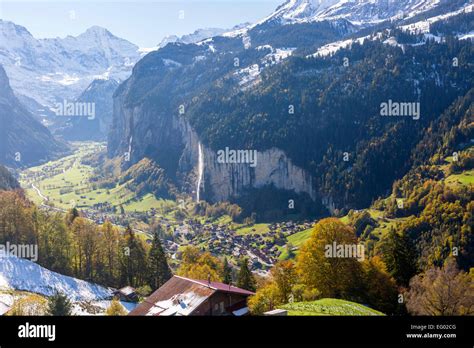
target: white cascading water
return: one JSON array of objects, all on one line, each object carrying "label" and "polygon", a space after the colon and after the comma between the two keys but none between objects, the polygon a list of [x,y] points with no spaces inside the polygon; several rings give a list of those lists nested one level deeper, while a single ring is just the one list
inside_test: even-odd
[{"label": "white cascading water", "polygon": [[199,141],[198,146],[198,176],[196,192],[196,196],[197,202],[200,202],[200,190],[201,188],[204,171],[204,157],[201,143]]},{"label": "white cascading water", "polygon": [[132,150],[132,146],[133,136],[131,136],[129,142],[128,155],[130,156]]}]

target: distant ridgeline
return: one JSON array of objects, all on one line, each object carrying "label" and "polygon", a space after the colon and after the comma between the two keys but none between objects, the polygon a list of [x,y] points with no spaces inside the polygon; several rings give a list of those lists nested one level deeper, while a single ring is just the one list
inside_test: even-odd
[{"label": "distant ridgeline", "polygon": [[[308,55],[329,42],[355,36],[356,28],[344,20],[338,21],[282,25],[274,22],[266,22],[250,29],[246,33],[213,38],[196,45],[171,44],[146,56],[137,64],[131,77],[117,89],[115,96],[115,112],[108,147],[110,157],[130,156],[130,162],[123,162],[128,167],[146,157],[154,160],[163,170],[167,178],[183,191],[195,194],[199,144],[203,144],[204,164],[204,180],[199,190],[203,199],[210,201],[234,200],[244,205],[244,210],[257,211],[260,217],[294,214],[315,216],[324,212],[368,207],[376,199],[389,193],[395,180],[400,179],[414,166],[426,161],[438,151],[440,142],[425,136],[438,125],[440,140],[451,132],[457,121],[442,118],[459,98],[470,99],[474,78],[474,45],[470,39],[460,40],[452,36],[452,24],[473,31],[472,13],[463,13],[436,24],[431,34],[444,36],[435,40],[428,35],[413,34],[395,28],[395,24],[385,23],[391,30],[381,30],[362,44],[354,42],[351,48],[342,48],[330,56]],[[226,149],[258,151],[258,163],[254,169],[247,163],[217,163],[217,152]],[[444,152],[455,151],[454,144],[443,144]],[[316,202],[311,209],[300,209],[312,201]],[[470,141],[471,133],[463,135],[465,141]],[[293,208],[288,205],[292,198],[296,203]]]},{"label": "distant ridgeline", "polygon": [[46,127],[41,124],[20,102],[14,93],[10,86],[9,80],[3,67],[0,64],[0,164],[6,165],[10,167],[22,167],[45,162],[67,152],[67,146],[54,138]]}]

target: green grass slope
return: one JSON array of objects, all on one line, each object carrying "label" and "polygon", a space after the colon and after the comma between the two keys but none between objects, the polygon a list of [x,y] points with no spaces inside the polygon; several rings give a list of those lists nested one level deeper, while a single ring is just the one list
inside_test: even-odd
[{"label": "green grass slope", "polygon": [[291,316],[383,316],[385,314],[357,303],[338,299],[327,298],[310,302],[297,302],[284,305],[280,308],[288,310],[288,315]]}]

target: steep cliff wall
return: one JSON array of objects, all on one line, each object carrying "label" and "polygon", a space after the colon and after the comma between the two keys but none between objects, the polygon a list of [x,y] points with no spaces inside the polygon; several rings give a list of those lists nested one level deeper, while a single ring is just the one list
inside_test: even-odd
[{"label": "steep cliff wall", "polygon": [[[179,115],[164,115],[155,109],[148,109],[142,105],[131,108],[126,107],[123,101],[123,95],[118,94],[114,102],[115,114],[113,128],[109,141],[109,155],[113,157],[124,156],[130,150],[130,165],[135,163],[144,157],[152,158],[184,189],[195,194],[197,189],[199,146],[200,141],[198,136],[184,117]],[[217,152],[202,144],[204,163],[203,178],[201,188],[201,197],[212,202],[227,200],[237,197],[245,190],[251,188],[258,188],[268,185],[272,185],[279,189],[294,191],[298,193],[306,193],[315,201],[316,195],[311,176],[302,169],[294,165],[281,149],[274,148],[257,153],[257,165],[253,167],[246,163],[219,163]]]},{"label": "steep cliff wall", "polygon": [[[203,192],[202,196],[212,201],[220,201],[239,196],[245,190],[249,188],[260,188],[268,185],[272,185],[279,189],[294,191],[298,193],[306,193],[315,201],[316,195],[311,176],[302,169],[294,165],[284,152],[275,148],[257,153],[257,162],[255,168],[248,163],[219,163],[217,152],[203,145],[204,169]],[[197,172],[199,140],[197,135],[184,119],[178,119],[177,123],[182,133],[185,146],[183,153],[180,159],[180,170],[185,171],[191,169]]]}]

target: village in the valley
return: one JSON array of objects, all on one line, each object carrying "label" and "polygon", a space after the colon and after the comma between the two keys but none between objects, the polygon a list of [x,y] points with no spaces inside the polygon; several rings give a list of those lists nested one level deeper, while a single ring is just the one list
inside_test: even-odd
[{"label": "village in the valley", "polygon": [[140,201],[123,186],[118,190],[101,188],[95,182],[92,170],[83,160],[95,152],[103,150],[103,144],[95,143],[80,143],[72,156],[51,162],[32,170],[25,170],[21,175],[21,181],[29,196],[44,209],[56,212],[66,212],[73,207],[77,207],[83,217],[99,225],[107,221],[123,230],[130,225],[133,230],[142,236],[147,243],[151,243],[153,232],[151,226],[159,224],[164,232],[161,236],[165,250],[173,262],[179,263],[182,247],[192,245],[219,257],[228,257],[230,262],[237,263],[243,256],[249,259],[253,271],[264,275],[280,259],[291,255],[297,248],[287,238],[310,229],[315,223],[311,221],[297,222],[292,221],[263,224],[252,222],[240,224],[234,223],[230,218],[226,219],[203,218],[198,215],[188,214],[176,218],[176,212],[183,208],[175,202],[168,202],[169,206],[163,207],[161,202],[156,200],[149,206],[142,206],[137,209],[135,204]]},{"label": "village in the valley", "polygon": [[264,234],[257,234],[255,230],[245,234],[238,234],[235,229],[231,229],[232,223],[222,226],[216,225],[184,224],[177,227],[174,233],[173,240],[166,240],[165,245],[166,250],[175,257],[179,257],[179,241],[185,241],[187,244],[199,246],[217,256],[229,256],[237,260],[243,257],[247,257],[250,261],[254,271],[265,273],[273,264],[277,262],[285,248],[294,248],[288,244],[287,237],[297,233],[311,228],[312,224],[308,222],[299,225],[292,222],[285,222],[283,223],[275,223],[268,226],[269,231]]},{"label": "village in the valley", "polygon": [[[262,234],[255,228],[261,224],[246,226],[246,233],[241,233],[242,228],[239,224],[237,229],[234,223],[228,222],[223,224],[215,223],[201,223],[193,219],[185,219],[181,221],[174,221],[158,215],[155,209],[147,212],[131,212],[124,215],[110,214],[89,209],[81,210],[82,215],[98,224],[108,221],[119,226],[125,226],[127,221],[134,221],[153,220],[158,221],[165,233],[163,239],[163,245],[166,252],[172,260],[179,262],[182,247],[189,245],[195,246],[216,256],[221,257],[225,256],[236,262],[243,257],[248,258],[252,270],[263,275],[277,262],[284,252],[292,253],[298,248],[290,244],[287,238],[298,233],[310,230],[315,222],[296,223],[291,221],[268,224]],[[145,235],[147,244],[152,242],[151,233],[138,229],[134,230]]]}]

